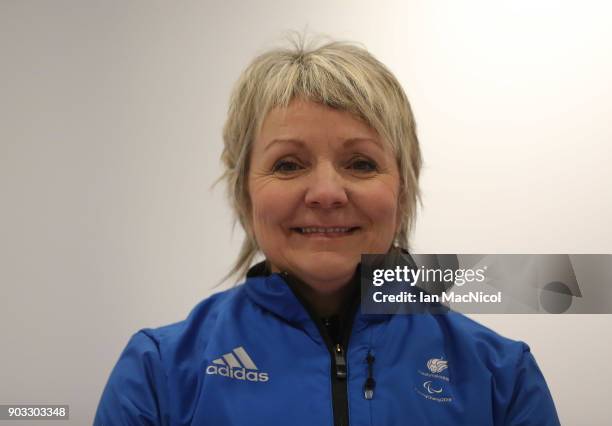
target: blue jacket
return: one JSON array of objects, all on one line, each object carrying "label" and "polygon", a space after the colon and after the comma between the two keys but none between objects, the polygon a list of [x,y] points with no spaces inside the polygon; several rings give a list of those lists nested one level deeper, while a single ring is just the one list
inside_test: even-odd
[{"label": "blue jacket", "polygon": [[114,368],[103,392],[94,422],[95,426],[134,425],[266,425],[342,425],[361,426],[384,425],[514,425],[559,425],[553,401],[544,379],[526,344],[505,338],[460,314],[364,315],[358,310],[357,296],[338,325],[345,333],[331,333],[330,322],[318,319],[292,288],[295,283],[289,274],[267,273],[260,263],[251,269],[244,284],[209,297],[196,306],[186,320],[156,329],[143,329],[132,336]]}]

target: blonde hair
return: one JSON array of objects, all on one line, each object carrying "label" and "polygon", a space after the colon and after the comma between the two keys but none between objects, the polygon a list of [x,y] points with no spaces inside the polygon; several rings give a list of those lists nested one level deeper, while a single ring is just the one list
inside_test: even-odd
[{"label": "blonde hair", "polygon": [[399,82],[387,68],[365,49],[353,43],[336,41],[328,42],[317,47],[307,46],[304,36],[296,35],[289,39],[290,46],[271,50],[257,56],[243,72],[234,88],[230,99],[228,115],[223,130],[224,148],[221,157],[226,170],[218,180],[226,180],[229,199],[237,219],[246,233],[239,255],[231,270],[222,281],[234,275],[238,281],[244,277],[259,249],[250,225],[250,198],[248,192],[248,169],[252,144],[268,112],[275,107],[287,107],[294,98],[302,98],[354,114],[375,129],[382,138],[390,144],[396,157],[400,175],[400,195],[398,200],[401,214],[401,223],[394,244],[406,248],[415,217],[417,200],[420,200],[418,181],[422,160],[413,116],[409,102]]}]

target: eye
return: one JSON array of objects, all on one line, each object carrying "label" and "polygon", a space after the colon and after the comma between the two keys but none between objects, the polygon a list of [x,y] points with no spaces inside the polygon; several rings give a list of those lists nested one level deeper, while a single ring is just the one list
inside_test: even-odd
[{"label": "eye", "polygon": [[365,172],[365,173],[377,171],[377,167],[376,163],[370,160],[364,159],[360,158],[362,159],[356,159],[350,164],[350,168],[351,168],[360,172]]},{"label": "eye", "polygon": [[284,173],[289,173],[294,172],[299,170],[303,167],[297,163],[298,162],[287,160],[279,160],[273,167],[273,172]]}]

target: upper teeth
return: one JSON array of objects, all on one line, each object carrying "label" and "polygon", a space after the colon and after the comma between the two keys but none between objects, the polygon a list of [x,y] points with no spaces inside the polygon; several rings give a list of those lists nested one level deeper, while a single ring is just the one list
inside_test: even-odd
[{"label": "upper teeth", "polygon": [[350,230],[352,228],[346,227],[342,228],[338,227],[334,228],[325,228],[313,227],[310,227],[306,228],[301,228],[302,233],[313,233],[334,232],[346,232]]}]

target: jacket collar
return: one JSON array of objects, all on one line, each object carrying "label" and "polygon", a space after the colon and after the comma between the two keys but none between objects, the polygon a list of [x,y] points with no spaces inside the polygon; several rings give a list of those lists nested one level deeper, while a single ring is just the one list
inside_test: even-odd
[{"label": "jacket collar", "polygon": [[[299,281],[295,276],[286,272],[278,273],[271,272],[267,261],[263,261],[251,267],[247,273],[247,279],[245,285],[247,294],[257,305],[291,323],[299,324],[303,327],[307,324],[314,324],[314,312],[305,300],[294,290]],[[349,285],[354,287],[347,304],[343,309],[344,317],[340,320],[347,321],[346,316],[355,315],[354,326],[364,325],[368,322],[377,322],[386,320],[391,316],[386,314],[376,315],[365,315],[361,313],[359,307],[361,299],[360,264],[359,264]]]},{"label": "jacket collar", "polygon": [[262,261],[249,269],[245,286],[247,294],[257,305],[289,322],[298,324],[306,322],[310,320],[307,307],[303,305],[296,294],[291,288],[283,275],[279,273],[272,273],[269,268],[266,261]]}]

